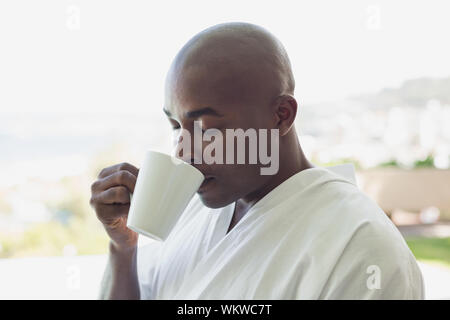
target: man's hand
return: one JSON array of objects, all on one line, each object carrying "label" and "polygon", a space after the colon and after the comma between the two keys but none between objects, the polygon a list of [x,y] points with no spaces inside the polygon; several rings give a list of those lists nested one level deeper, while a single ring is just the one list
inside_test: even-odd
[{"label": "man's hand", "polygon": [[91,195],[90,204],[94,209],[98,218],[102,223],[111,240],[111,244],[119,251],[125,251],[136,247],[138,238],[138,234],[126,227],[127,218],[130,206],[130,192],[133,194],[139,170],[131,164],[125,163],[121,163],[103,169],[100,173],[97,180],[91,185]]}]

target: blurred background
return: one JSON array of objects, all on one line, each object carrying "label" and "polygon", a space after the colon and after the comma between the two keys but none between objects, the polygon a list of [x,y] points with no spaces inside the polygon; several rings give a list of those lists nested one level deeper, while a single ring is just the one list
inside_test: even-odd
[{"label": "blurred background", "polygon": [[139,166],[146,149],[170,152],[171,130],[162,111],[164,77],[172,59],[185,42],[202,29],[221,22],[240,21],[255,23],[267,28],[283,42],[290,56],[296,79],[296,97],[299,102],[297,125],[301,143],[307,155],[316,165],[327,166],[347,162],[356,164],[359,187],[378,203],[399,228],[417,259],[424,274],[427,298],[450,299],[450,45],[448,41],[450,26],[448,1],[252,1],[166,1],[162,2],[113,0],[5,0],[0,2],[0,299],[96,299],[106,260],[108,239],[89,204],[90,186],[102,167],[125,161]]}]

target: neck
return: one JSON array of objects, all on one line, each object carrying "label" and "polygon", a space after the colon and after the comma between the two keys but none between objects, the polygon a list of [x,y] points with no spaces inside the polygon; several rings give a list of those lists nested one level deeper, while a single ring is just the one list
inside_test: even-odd
[{"label": "neck", "polygon": [[283,146],[280,140],[280,155],[290,154],[288,157],[280,157],[280,162],[278,174],[272,176],[263,187],[236,201],[236,205],[235,214],[238,220],[256,203],[275,188],[286,180],[300,171],[314,167],[307,159],[304,154],[300,145],[296,134],[293,134]]}]

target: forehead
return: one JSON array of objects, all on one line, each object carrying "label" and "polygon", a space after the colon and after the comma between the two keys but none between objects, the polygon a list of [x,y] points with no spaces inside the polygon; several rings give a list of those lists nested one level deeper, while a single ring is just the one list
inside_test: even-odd
[{"label": "forehead", "polygon": [[236,107],[240,106],[244,103],[248,103],[255,98],[257,91],[255,84],[249,77],[245,67],[240,68],[226,63],[213,65],[209,64],[198,64],[184,67],[172,70],[168,75],[166,83],[165,100],[165,108],[173,114],[193,110],[202,107],[210,106],[220,112],[232,112]]}]

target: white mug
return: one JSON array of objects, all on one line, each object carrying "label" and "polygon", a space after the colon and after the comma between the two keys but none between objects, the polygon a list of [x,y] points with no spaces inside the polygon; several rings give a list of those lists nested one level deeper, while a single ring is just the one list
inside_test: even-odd
[{"label": "white mug", "polygon": [[139,172],[134,191],[131,197],[131,202],[127,222],[127,227],[132,230],[138,233],[160,241],[166,240],[171,231],[204,179],[203,175],[198,169],[187,163],[179,159],[169,155],[154,151],[148,151]]}]

